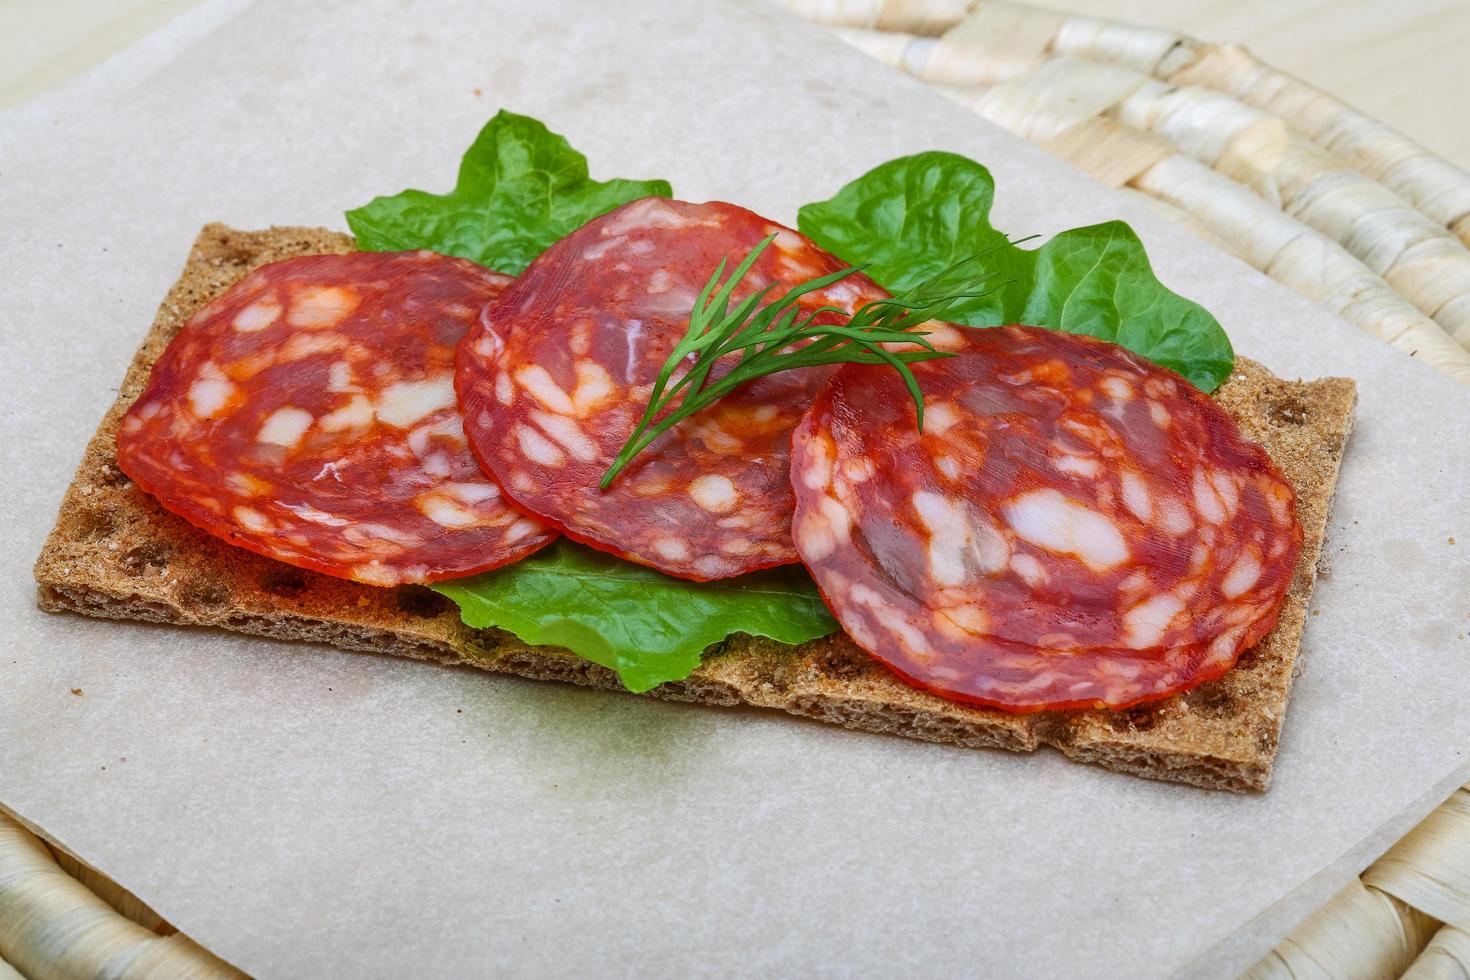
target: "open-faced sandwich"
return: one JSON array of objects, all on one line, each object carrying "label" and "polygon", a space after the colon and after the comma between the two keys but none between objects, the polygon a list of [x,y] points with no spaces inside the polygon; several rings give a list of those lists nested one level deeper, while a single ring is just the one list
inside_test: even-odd
[{"label": "open-faced sandwich", "polygon": [[478,136],[449,195],[408,191],[348,213],[356,238],[313,229],[204,230],[86,456],[36,568],[41,606],[99,616],[210,626],[717,704],[771,707],[856,728],[966,746],[1030,750],[1043,743],[1122,772],[1240,791],[1267,786],[1354,396],[1351,381],[1285,382],[1235,354],[1217,321],[1158,282],[1135,235],[1118,221],[1067,232],[1024,249],[988,224],[993,184],[983,166],[949,153],[926,153],[885,164],[801,212],[798,231],[732,204],[679,202],[662,181],[590,181],[583,157],[536,121],[502,112]]}]

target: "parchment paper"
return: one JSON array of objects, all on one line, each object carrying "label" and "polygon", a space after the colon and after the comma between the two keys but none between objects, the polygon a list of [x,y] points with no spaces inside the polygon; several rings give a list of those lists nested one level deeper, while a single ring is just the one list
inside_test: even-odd
[{"label": "parchment paper", "polygon": [[[1227,974],[1249,963],[1467,776],[1470,628],[1470,394],[1041,153],[773,8],[740,4],[470,0],[302,4],[219,1],[198,10],[68,90],[0,116],[3,468],[7,496],[0,669],[0,799],[227,959],[261,977],[517,974],[1112,975]],[[539,116],[589,154],[596,176],[668,177],[682,198],[734,200],[782,220],[886,158],[937,147],[982,159],[998,176],[997,225],[1014,233],[1050,232],[1121,215],[1142,234],[1164,280],[1214,310],[1243,352],[1285,375],[1353,374],[1362,386],[1358,428],[1348,454],[1299,678],[1270,794],[1241,798],[1113,775],[1042,752],[1031,758],[930,746],[755,713],[682,707],[410,663],[203,632],[47,616],[35,610],[29,570],[79,456],[201,223],[342,225],[342,210],[408,185],[447,190],[462,149],[499,106]]]}]

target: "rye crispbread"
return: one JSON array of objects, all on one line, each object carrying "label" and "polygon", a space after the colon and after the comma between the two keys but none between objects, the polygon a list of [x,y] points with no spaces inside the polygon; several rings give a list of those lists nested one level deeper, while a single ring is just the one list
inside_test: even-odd
[{"label": "rye crispbread", "polygon": [[[1151,705],[1120,712],[1096,710],[1015,715],[948,702],[907,686],[841,635],[793,647],[739,634],[711,649],[694,677],[649,692],[664,699],[773,708],[857,729],[961,746],[1030,751],[1046,743],[1075,759],[1136,775],[1234,791],[1261,791],[1268,786],[1355,396],[1352,380],[1284,381],[1246,359],[1216,395],[1247,437],[1262,443],[1296,488],[1306,540],[1278,626],[1224,678]],[[258,265],[296,255],[351,250],[351,238],[321,229],[285,228],[243,233],[214,223],[203,230],[86,453],[35,568],[40,607],[101,617],[221,628],[282,639],[324,642],[345,649],[475,666],[535,678],[621,691],[613,673],[557,648],[531,647],[498,630],[474,630],[462,625],[451,602],[422,587],[376,588],[304,571],[226,545],[163,510],[115,468],[115,429],[171,337],[194,311]]]}]

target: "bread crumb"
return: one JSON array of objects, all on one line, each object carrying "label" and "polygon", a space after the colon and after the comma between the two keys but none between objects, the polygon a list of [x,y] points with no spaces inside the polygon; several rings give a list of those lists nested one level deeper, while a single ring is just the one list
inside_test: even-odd
[{"label": "bread crumb", "polygon": [[70,693],[74,696],[80,697],[84,696],[84,692],[82,688],[71,688]]}]

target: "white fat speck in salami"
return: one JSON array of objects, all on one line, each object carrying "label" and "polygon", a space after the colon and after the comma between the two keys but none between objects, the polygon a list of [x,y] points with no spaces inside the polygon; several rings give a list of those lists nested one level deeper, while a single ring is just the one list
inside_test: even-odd
[{"label": "white fat speck in salami", "polygon": [[437,581],[495,568],[531,553],[555,538],[555,531],[511,508],[468,450],[453,388],[455,348],[485,306],[498,296],[510,279],[466,261],[426,252],[310,256],[262,266],[197,313],[170,343],[118,432],[119,467],[168,509],[228,542],[294,565],[377,585]]},{"label": "white fat speck in salami", "polygon": [[896,373],[883,366],[846,365],[834,375],[794,433],[791,476],[797,498],[793,532],[799,552],[848,635],[905,679],[940,696],[1015,711],[1128,706],[1168,695],[1221,675],[1274,626],[1302,545],[1293,490],[1262,448],[1243,439],[1230,417],[1200,391],[1120,347],[1083,336],[1015,326],[962,331],[955,357],[913,365],[930,410],[920,435],[913,405]]},{"label": "white fat speck in salami", "polygon": [[[723,578],[798,560],[791,536],[790,435],[802,412],[835,369],[826,366],[779,373],[751,382],[668,432],[632,462],[605,492],[598,484],[644,412],[653,382],[675,344],[685,333],[694,299],[722,259],[732,267],[771,232],[779,235],[736,291],[732,303],[771,285],[777,295],[800,280],[837,271],[846,265],[799,234],[728,203],[695,204],[652,198],[633,202],[580,228],[548,249],[512,284],[460,346],[456,384],[472,450],[519,506],[578,540],[680,577],[698,580]],[[807,294],[801,304],[807,311],[826,304],[850,311],[887,295],[870,280],[855,274],[834,287]],[[712,377],[720,377],[730,365],[716,364]]]}]

